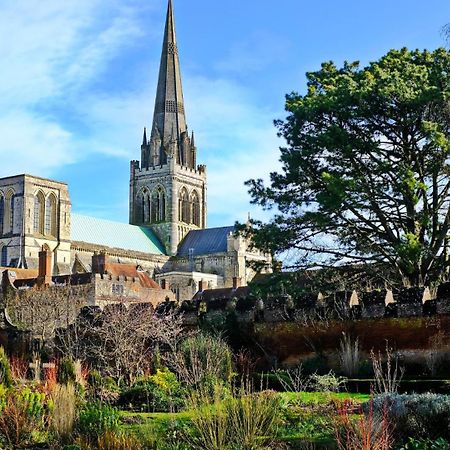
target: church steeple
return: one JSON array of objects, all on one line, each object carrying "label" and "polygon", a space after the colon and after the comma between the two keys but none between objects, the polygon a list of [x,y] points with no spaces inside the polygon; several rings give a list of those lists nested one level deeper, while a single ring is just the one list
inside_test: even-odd
[{"label": "church steeple", "polygon": [[145,129],[141,147],[141,161],[132,161],[130,165],[130,223],[138,225],[151,227],[164,245],[168,254],[175,255],[179,244],[190,230],[198,230],[206,227],[206,211],[207,181],[206,166],[197,164],[197,151],[194,140],[194,134],[189,134],[186,123],[183,94],[172,0],[168,0],[168,4],[153,120],[151,128]]},{"label": "church steeple", "polygon": [[[182,136],[187,129],[186,124],[180,67],[178,53],[172,0],[169,0],[168,5],[160,67],[153,122],[151,141],[154,140],[156,132],[158,133],[162,143],[160,159],[163,164],[167,159],[167,147],[175,137],[179,144]],[[175,133],[173,137],[173,129]]]}]

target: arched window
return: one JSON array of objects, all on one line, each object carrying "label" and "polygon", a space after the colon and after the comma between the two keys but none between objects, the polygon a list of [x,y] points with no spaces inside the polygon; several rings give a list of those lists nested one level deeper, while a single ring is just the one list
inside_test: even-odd
[{"label": "arched window", "polygon": [[145,189],[142,194],[142,213],[143,211],[142,218],[142,222],[145,223],[149,223],[150,221],[150,210],[151,208],[150,195],[147,189]]},{"label": "arched window", "polygon": [[192,223],[200,228],[201,224],[200,203],[200,201],[199,196],[196,191],[194,191],[191,196],[192,216]]},{"label": "arched window", "polygon": [[179,199],[179,221],[181,221],[185,223],[190,223],[190,204],[188,194],[186,188],[182,188],[180,192]]},{"label": "arched window", "polygon": [[3,233],[4,219],[5,201],[3,196],[0,192],[0,235],[4,234]]},{"label": "arched window", "polygon": [[155,190],[152,194],[151,199],[151,223],[155,223],[159,221],[160,203],[159,191]]},{"label": "arched window", "polygon": [[165,221],[166,217],[166,198],[164,190],[160,187],[159,187],[153,191],[151,199],[151,223],[155,223]]},{"label": "arched window", "polygon": [[15,211],[14,210],[14,193],[11,189],[7,194],[4,201],[4,207],[3,230],[4,234],[13,232],[14,218]]},{"label": "arched window", "polygon": [[166,219],[166,196],[164,191],[162,190],[161,189],[159,194],[160,196],[160,221],[165,221]]},{"label": "arched window", "polygon": [[45,234],[50,236],[56,237],[57,233],[57,204],[56,197],[52,194],[46,199],[45,210]]},{"label": "arched window", "polygon": [[5,267],[7,267],[7,262],[8,264],[7,257],[7,247],[6,245],[0,247],[0,266]]},{"label": "arched window", "polygon": [[45,200],[44,196],[42,192],[38,192],[34,200],[34,233],[44,235],[44,228],[45,206]]}]

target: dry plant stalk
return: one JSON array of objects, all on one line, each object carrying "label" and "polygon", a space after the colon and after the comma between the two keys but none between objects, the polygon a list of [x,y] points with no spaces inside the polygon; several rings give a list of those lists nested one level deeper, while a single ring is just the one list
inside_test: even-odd
[{"label": "dry plant stalk", "polygon": [[26,361],[16,356],[11,356],[10,361],[11,372],[14,380],[19,381],[23,381],[27,379],[27,374],[29,367],[29,363]]},{"label": "dry plant stalk", "polygon": [[445,358],[445,342],[447,339],[447,335],[440,328],[439,331],[429,339],[430,348],[425,357],[426,365],[431,375],[434,376],[436,375],[443,362]]},{"label": "dry plant stalk", "polygon": [[236,448],[254,450],[271,448],[273,438],[276,434],[280,412],[280,404],[275,394],[271,392],[254,393],[250,383],[247,382],[237,391],[233,397],[227,400],[227,410],[229,417],[230,436],[233,436],[233,441]]},{"label": "dry plant stalk", "polygon": [[351,377],[357,375],[359,370],[360,358],[360,350],[359,339],[357,338],[353,340],[350,336],[344,333],[340,343],[339,357],[341,369],[346,376]]},{"label": "dry plant stalk", "polygon": [[288,379],[285,379],[279,371],[275,372],[277,378],[283,389],[287,392],[304,392],[308,390],[311,386],[311,382],[309,378],[303,375],[303,368],[302,364],[300,364],[294,368],[288,369],[284,372]]},{"label": "dry plant stalk", "polygon": [[347,407],[341,410],[335,428],[336,441],[339,450],[389,450],[393,448],[393,430],[389,420],[387,406],[383,410],[383,414],[380,418],[374,414],[373,403],[373,399],[371,399],[368,415],[362,414],[358,420],[353,419]]},{"label": "dry plant stalk", "polygon": [[399,367],[398,357],[394,356],[392,348],[386,342],[386,362],[383,368],[383,357],[379,351],[377,356],[372,349],[370,358],[371,357],[374,373],[374,379],[375,383],[373,388],[375,394],[392,394],[397,392],[405,371],[403,367]]},{"label": "dry plant stalk", "polygon": [[203,387],[193,391],[188,398],[188,408],[192,413],[191,418],[193,433],[186,433],[184,437],[192,449],[217,450],[222,450],[226,448],[229,440],[228,418],[224,402],[224,398],[226,394],[225,390],[222,386],[218,384],[214,386],[214,394],[211,396],[207,389]]},{"label": "dry plant stalk", "polygon": [[52,411],[51,422],[52,427],[56,434],[64,441],[70,437],[73,431],[76,418],[76,405],[77,401],[75,388],[73,384],[69,383],[70,384],[58,384],[53,388],[52,398],[54,406]]}]

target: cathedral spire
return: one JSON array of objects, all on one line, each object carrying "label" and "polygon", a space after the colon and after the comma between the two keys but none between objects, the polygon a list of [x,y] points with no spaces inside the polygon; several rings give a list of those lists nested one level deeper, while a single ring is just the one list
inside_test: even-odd
[{"label": "cathedral spire", "polygon": [[142,146],[143,144],[143,146],[147,146],[148,144],[147,136],[146,127],[144,127],[143,140]]},{"label": "cathedral spire", "polygon": [[[155,130],[155,125],[159,131],[163,147],[170,143],[172,136],[172,129],[175,129],[175,138],[179,142],[182,133],[186,131],[186,125],[180,68],[177,45],[173,7],[172,0],[169,0],[168,5],[160,67],[154,114],[153,125],[152,129]],[[152,140],[154,137],[154,131],[152,131]]]}]

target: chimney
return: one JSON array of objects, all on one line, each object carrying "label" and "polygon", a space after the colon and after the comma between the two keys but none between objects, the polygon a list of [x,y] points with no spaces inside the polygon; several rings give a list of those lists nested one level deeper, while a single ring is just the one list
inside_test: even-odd
[{"label": "chimney", "polygon": [[52,281],[52,253],[48,248],[43,246],[41,251],[39,253],[39,257],[38,280],[38,286],[49,286]]},{"label": "chimney", "polygon": [[203,292],[204,288],[203,290],[203,280],[201,280],[199,281],[198,290],[199,292]]},{"label": "chimney", "polygon": [[236,290],[240,285],[240,278],[236,277],[233,277],[233,290]]},{"label": "chimney", "polygon": [[166,279],[162,279],[161,282],[161,288],[164,290],[168,289],[167,288],[167,284]]},{"label": "chimney", "polygon": [[106,253],[102,251],[103,252],[97,253],[96,251],[92,257],[92,273],[101,275],[105,274],[106,270]]}]

